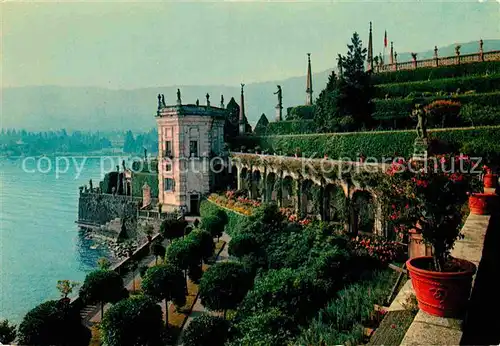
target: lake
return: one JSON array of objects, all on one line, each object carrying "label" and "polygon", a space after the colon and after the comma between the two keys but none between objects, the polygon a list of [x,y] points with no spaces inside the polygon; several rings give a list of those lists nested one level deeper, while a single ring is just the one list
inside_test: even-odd
[{"label": "lake", "polygon": [[[86,184],[92,178],[95,187],[101,178],[101,163],[99,158],[59,160],[59,172],[55,171],[56,158],[10,159],[0,158],[0,319],[6,318],[18,324],[27,311],[46,300],[59,298],[59,293],[56,288],[57,281],[67,279],[83,283],[86,274],[96,267],[97,260],[101,257],[108,256],[108,251],[100,246],[95,249],[91,249],[95,241],[86,239],[75,224],[77,218],[79,186]],[[112,166],[107,162],[106,169]]]}]

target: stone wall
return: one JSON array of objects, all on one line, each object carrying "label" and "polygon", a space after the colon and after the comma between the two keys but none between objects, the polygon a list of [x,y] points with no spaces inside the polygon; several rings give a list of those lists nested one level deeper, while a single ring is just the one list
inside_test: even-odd
[{"label": "stone wall", "polygon": [[140,200],[134,199],[129,196],[124,196],[107,194],[91,193],[82,192],[79,197],[78,220],[79,224],[86,224],[96,226],[101,226],[117,218],[126,220],[125,224],[127,236],[134,238],[137,221],[137,212]]}]

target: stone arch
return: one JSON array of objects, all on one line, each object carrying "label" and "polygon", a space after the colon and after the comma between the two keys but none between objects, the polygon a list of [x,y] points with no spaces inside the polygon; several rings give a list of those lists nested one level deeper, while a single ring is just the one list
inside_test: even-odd
[{"label": "stone arch", "polygon": [[260,169],[257,168],[252,171],[251,176],[251,184],[249,188],[251,198],[256,200],[260,198],[262,195],[262,191],[264,190],[261,185],[263,178]]},{"label": "stone arch", "polygon": [[293,192],[294,181],[292,177],[289,175],[287,175],[283,177],[282,182],[282,206],[286,208],[292,208],[294,205],[294,190]]},{"label": "stone arch", "polygon": [[277,186],[274,185],[276,184],[280,184],[279,179],[276,174],[275,172],[269,172],[267,175],[265,183],[266,183],[266,187],[265,191],[266,193],[265,200],[268,201],[277,201],[278,199]]},{"label": "stone arch", "polygon": [[317,214],[319,205],[315,205],[320,201],[314,200],[317,199],[314,195],[317,187],[311,179],[305,179],[302,183],[300,196],[301,202],[300,200],[301,212],[304,214],[310,215],[313,214]]},{"label": "stone arch", "polygon": [[372,193],[366,190],[353,190],[350,206],[351,214],[351,228],[354,233],[360,232],[369,233],[376,233],[376,221],[377,209],[375,197]]},{"label": "stone arch", "polygon": [[324,191],[325,195],[325,208],[324,212],[325,220],[328,221],[339,222],[344,223],[347,219],[347,204],[345,192],[341,186],[334,184],[327,184]]}]

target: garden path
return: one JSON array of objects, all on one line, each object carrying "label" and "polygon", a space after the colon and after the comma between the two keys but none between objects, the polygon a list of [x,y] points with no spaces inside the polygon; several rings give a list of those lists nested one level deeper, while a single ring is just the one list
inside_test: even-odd
[{"label": "garden path", "polygon": [[[203,306],[198,296],[190,314],[185,323],[177,344],[178,346],[182,346],[182,336],[184,331],[190,323],[195,317],[203,314],[208,312]],[[225,244],[222,250],[218,256],[216,262],[222,262],[230,260],[231,258],[228,253],[228,247],[231,237],[227,233],[223,233],[220,239],[224,241]],[[210,312],[212,315],[217,313]]]}]

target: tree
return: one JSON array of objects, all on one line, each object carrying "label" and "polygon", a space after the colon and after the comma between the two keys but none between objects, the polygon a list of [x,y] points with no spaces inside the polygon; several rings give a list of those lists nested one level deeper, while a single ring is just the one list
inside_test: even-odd
[{"label": "tree", "polygon": [[182,341],[185,345],[194,346],[223,346],[228,337],[229,325],[228,321],[219,317],[206,314],[203,314],[195,317],[188,326],[183,334]]},{"label": "tree", "polygon": [[68,304],[61,301],[47,301],[37,306],[28,312],[24,317],[18,329],[18,343],[21,345],[63,345],[88,345],[90,338],[90,331],[81,324],[81,319],[78,310],[70,308]]},{"label": "tree", "polygon": [[163,329],[163,325],[161,308],[150,297],[144,296],[138,296],[123,300],[112,306],[105,314],[101,324],[102,335],[102,339],[106,345],[110,346],[161,345],[161,340]]},{"label": "tree", "polygon": [[155,257],[155,265],[159,264],[158,263],[158,257],[163,258],[164,258],[166,253],[166,249],[160,242],[156,241],[155,242],[151,244],[150,249],[151,255],[152,253]]},{"label": "tree", "polygon": [[15,340],[17,334],[15,325],[10,325],[8,320],[6,319],[4,320],[0,320],[0,343],[3,344],[9,344]]},{"label": "tree", "polygon": [[252,235],[244,233],[237,233],[230,239],[228,251],[229,255],[241,258],[248,255],[255,254],[260,254],[262,253],[260,244],[257,241]]},{"label": "tree", "polygon": [[102,270],[108,270],[110,268],[111,264],[109,260],[107,258],[103,257],[101,258],[99,258],[97,264],[98,264],[98,268]]},{"label": "tree", "polygon": [[187,239],[191,239],[194,243],[195,252],[198,254],[198,258],[206,262],[213,255],[215,247],[213,240],[212,235],[206,231],[197,229],[190,233],[187,237]]},{"label": "tree", "polygon": [[269,121],[264,113],[263,113],[259,119],[255,127],[254,132],[258,134],[264,134],[266,133],[266,129],[269,124]]},{"label": "tree", "polygon": [[208,215],[202,219],[201,226],[201,228],[211,234],[212,238],[217,237],[219,240],[219,238],[222,234],[224,231],[225,226],[224,221],[219,217],[215,215]]},{"label": "tree", "polygon": [[131,131],[130,130],[126,132],[124,143],[123,151],[126,153],[131,153],[136,152],[136,142],[133,135]]},{"label": "tree", "polygon": [[59,280],[57,283],[57,288],[60,292],[63,299],[67,299],[67,296],[73,292],[73,288],[74,288],[79,285],[79,284],[80,283],[67,280]]},{"label": "tree", "polygon": [[240,302],[241,302],[252,285],[253,279],[250,274],[241,263],[235,262],[218,262],[210,267],[203,275],[200,282],[199,290],[199,294],[202,304],[211,310],[218,311],[224,311],[224,319],[228,309],[235,309]]},{"label": "tree", "polygon": [[168,263],[173,265],[184,271],[184,275],[186,282],[186,290],[187,288],[187,272],[190,267],[196,266],[200,264],[201,257],[196,246],[195,240],[191,238],[186,238],[184,239],[180,239],[172,242],[168,248],[167,254],[166,256]]},{"label": "tree", "polygon": [[166,317],[165,318],[167,326],[168,324],[168,302],[173,301],[178,306],[182,306],[186,303],[185,288],[185,279],[181,270],[170,264],[165,264],[152,267],[148,269],[143,279],[141,284],[143,292],[147,295],[158,301],[164,300],[165,304]]},{"label": "tree", "polygon": [[124,287],[123,280],[117,272],[106,270],[98,270],[91,272],[87,275],[81,288],[80,289],[80,296],[84,302],[89,304],[100,303],[101,307],[101,317],[104,315],[103,310],[105,303],[113,303],[117,302],[126,296],[127,292]]},{"label": "tree", "polygon": [[187,222],[183,219],[168,219],[163,221],[160,227],[160,232],[163,237],[169,240],[171,240],[185,236],[184,235],[184,231],[187,225]]},{"label": "tree", "polygon": [[329,78],[326,88],[322,91],[317,99],[314,118],[318,127],[318,131],[325,132],[348,131],[371,126],[372,120],[373,106],[371,102],[373,91],[369,72],[364,71],[364,64],[366,56],[366,49],[362,47],[362,43],[357,33],[354,33],[345,56],[338,55],[338,68],[340,72],[339,78],[332,72]]}]

